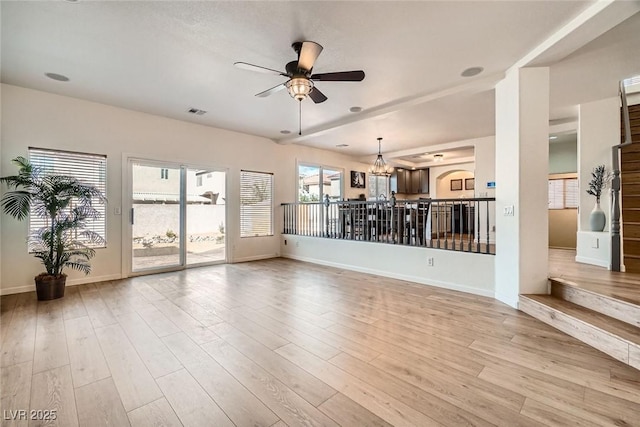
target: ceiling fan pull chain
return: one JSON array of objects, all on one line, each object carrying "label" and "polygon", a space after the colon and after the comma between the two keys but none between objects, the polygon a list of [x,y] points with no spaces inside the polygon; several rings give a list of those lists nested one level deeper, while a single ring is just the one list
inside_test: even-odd
[{"label": "ceiling fan pull chain", "polygon": [[301,137],[301,111],[302,99],[299,99],[299,134]]}]

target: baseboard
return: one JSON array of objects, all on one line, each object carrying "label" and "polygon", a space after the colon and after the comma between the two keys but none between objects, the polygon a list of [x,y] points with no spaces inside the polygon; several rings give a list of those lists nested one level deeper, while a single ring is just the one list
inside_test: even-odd
[{"label": "baseboard", "polygon": [[599,259],[595,259],[582,256],[576,256],[575,259],[576,262],[587,264],[594,265],[606,268],[610,268],[609,261],[604,261]]},{"label": "baseboard", "polygon": [[[118,280],[123,277],[119,274],[110,274],[112,275],[94,276],[89,276],[85,278],[70,279],[66,281],[66,286],[75,286],[83,284],[92,283],[102,282],[114,280]],[[20,286],[5,288],[0,288],[0,295],[5,295],[35,291],[35,283],[31,285]]]},{"label": "baseboard", "polygon": [[288,254],[282,254],[281,257],[337,268],[365,273],[395,279],[413,282],[415,283],[468,293],[493,298],[494,294],[493,291],[468,287],[453,283],[440,281],[416,276],[393,273],[387,271],[368,268],[359,267],[351,265],[332,262],[311,258]]},{"label": "baseboard", "polygon": [[239,258],[235,258],[230,262],[233,263],[238,263],[254,261],[276,258],[280,256],[279,254],[275,253],[273,254],[266,254],[247,257]]},{"label": "baseboard", "polygon": [[495,299],[513,308],[518,309],[519,309],[519,297],[507,296],[502,294],[496,293],[495,292],[494,297]]}]

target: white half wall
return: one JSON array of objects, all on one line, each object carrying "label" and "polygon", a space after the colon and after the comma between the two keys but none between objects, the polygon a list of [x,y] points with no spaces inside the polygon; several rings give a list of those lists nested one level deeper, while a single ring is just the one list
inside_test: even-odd
[{"label": "white half wall", "polygon": [[611,239],[608,232],[577,231],[576,254],[576,262],[594,265],[610,269],[611,267]]},{"label": "white half wall", "polygon": [[[389,244],[289,235],[282,235],[281,255],[290,258],[329,266],[403,280],[490,297],[494,297],[494,255],[465,253],[443,250]],[[428,266],[428,257],[434,258],[434,266]]]}]

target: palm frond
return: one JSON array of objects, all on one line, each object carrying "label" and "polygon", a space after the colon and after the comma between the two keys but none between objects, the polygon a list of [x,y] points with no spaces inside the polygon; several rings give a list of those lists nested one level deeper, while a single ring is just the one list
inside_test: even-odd
[{"label": "palm frond", "polygon": [[91,269],[88,261],[95,256],[95,250],[77,238],[81,236],[89,243],[103,243],[104,239],[93,231],[86,229],[87,221],[98,218],[102,215],[95,207],[95,203],[102,204],[107,203],[104,194],[96,187],[84,184],[74,177],[63,175],[46,175],[38,168],[34,166],[24,157],[17,157],[12,161],[18,168],[18,174],[0,178],[10,189],[0,200],[0,204],[6,213],[20,220],[26,218],[29,213],[46,220],[46,226],[32,232],[28,238],[29,245],[35,257],[41,260],[48,274],[59,274],[66,267],[89,273]]},{"label": "palm frond", "polygon": [[28,216],[31,204],[32,204],[32,195],[30,192],[22,190],[16,190],[14,191],[8,192],[1,198],[0,204],[6,213],[19,220],[23,220]]}]

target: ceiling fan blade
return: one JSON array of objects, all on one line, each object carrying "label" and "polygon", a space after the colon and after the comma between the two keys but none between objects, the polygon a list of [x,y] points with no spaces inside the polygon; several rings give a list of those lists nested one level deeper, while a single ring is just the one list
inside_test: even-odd
[{"label": "ceiling fan blade", "polygon": [[324,48],[320,44],[310,41],[304,41],[302,44],[299,55],[298,64],[298,68],[308,71],[312,69],[315,62],[317,58],[320,54]]},{"label": "ceiling fan blade", "polygon": [[266,97],[285,88],[285,83],[283,83],[269,89],[259,93],[254,96],[258,97]]},{"label": "ceiling fan blade", "polygon": [[286,74],[280,71],[268,68],[247,63],[243,62],[235,62],[234,65],[238,68],[251,71],[254,71],[267,74],[273,74],[277,75],[288,76]]},{"label": "ceiling fan blade", "polygon": [[316,87],[314,87],[309,94],[309,96],[313,101],[315,104],[321,103],[327,100],[327,97]]},{"label": "ceiling fan blade", "polygon": [[362,81],[365,77],[364,71],[360,70],[354,71],[334,72],[328,73],[324,73],[314,74],[310,77],[312,80],[325,81]]}]

